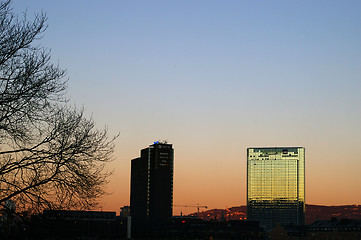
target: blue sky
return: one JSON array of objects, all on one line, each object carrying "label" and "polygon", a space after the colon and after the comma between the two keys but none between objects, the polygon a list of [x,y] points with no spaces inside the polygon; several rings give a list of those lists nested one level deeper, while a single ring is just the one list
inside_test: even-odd
[{"label": "blue sky", "polygon": [[359,189],[361,178],[358,170],[361,166],[361,110],[361,1],[109,1],[76,1],[14,0],[12,4],[16,12],[28,11],[29,17],[42,10],[48,14],[48,28],[39,43],[52,50],[53,61],[68,70],[69,84],[68,94],[77,105],[84,106],[100,127],[107,125],[112,134],[120,133],[115,154],[117,158],[109,167],[115,170],[108,189],[113,193],[104,199],[104,209],[115,210],[122,205],[129,204],[129,185],[130,159],[137,157],[140,149],[159,139],[166,139],[175,145],[175,156],[174,203],[183,205],[196,203],[220,208],[245,204],[246,148],[260,146],[304,146],[306,150],[306,202],[318,204],[361,204]]}]

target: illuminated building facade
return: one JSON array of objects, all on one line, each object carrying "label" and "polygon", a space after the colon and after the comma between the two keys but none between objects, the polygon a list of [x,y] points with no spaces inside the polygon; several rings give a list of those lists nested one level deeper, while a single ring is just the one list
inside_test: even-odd
[{"label": "illuminated building facade", "polygon": [[285,225],[293,224],[294,225],[304,225],[305,221],[305,149],[301,147],[282,147],[278,148],[247,148],[247,220],[260,221],[260,226],[264,227],[267,231],[275,227],[277,223]]},{"label": "illuminated building facade", "polygon": [[164,142],[155,142],[153,145],[141,150],[141,157],[131,160],[131,182],[130,205],[130,212],[132,220],[132,227],[134,232],[140,232],[153,229],[163,225],[172,216],[173,204],[173,161],[174,151],[171,144]]}]

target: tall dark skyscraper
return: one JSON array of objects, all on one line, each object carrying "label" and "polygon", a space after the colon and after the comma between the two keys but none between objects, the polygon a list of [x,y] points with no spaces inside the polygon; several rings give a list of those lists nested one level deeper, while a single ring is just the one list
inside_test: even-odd
[{"label": "tall dark skyscraper", "polygon": [[155,142],[153,145],[141,150],[141,157],[131,160],[131,182],[130,205],[130,211],[132,219],[132,227],[134,232],[140,232],[152,228],[160,227],[172,216],[173,200],[173,161],[174,151],[171,144],[164,142]]},{"label": "tall dark skyscraper", "polygon": [[279,148],[247,148],[247,219],[252,220],[259,221],[261,226],[270,231],[278,223],[283,224],[304,225],[305,221],[305,149],[301,147],[283,147]]}]

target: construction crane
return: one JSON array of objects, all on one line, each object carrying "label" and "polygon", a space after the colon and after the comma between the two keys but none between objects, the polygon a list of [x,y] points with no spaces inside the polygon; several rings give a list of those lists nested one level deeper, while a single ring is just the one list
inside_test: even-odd
[{"label": "construction crane", "polygon": [[206,209],[209,207],[205,206],[202,206],[197,203],[197,205],[174,205],[172,206],[179,207],[196,207],[197,209],[197,213],[199,214],[197,214],[199,217],[200,208],[204,208]]}]

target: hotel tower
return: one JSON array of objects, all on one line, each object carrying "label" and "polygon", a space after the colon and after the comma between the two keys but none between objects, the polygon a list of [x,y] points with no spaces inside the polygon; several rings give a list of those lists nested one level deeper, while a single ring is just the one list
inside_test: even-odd
[{"label": "hotel tower", "polygon": [[278,223],[285,225],[304,225],[305,221],[305,149],[302,147],[277,147],[273,148],[247,148],[247,219],[261,222],[260,226],[265,228],[266,231],[270,231]]}]

